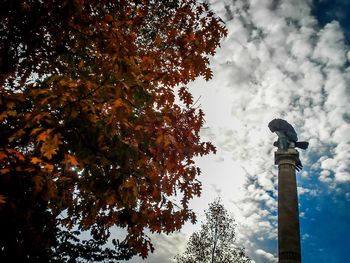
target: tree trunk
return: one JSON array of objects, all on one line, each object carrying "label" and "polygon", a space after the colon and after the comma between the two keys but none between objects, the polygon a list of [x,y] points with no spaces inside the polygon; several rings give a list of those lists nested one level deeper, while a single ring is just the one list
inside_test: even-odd
[{"label": "tree trunk", "polygon": [[215,252],[218,239],[217,234],[217,226],[215,229],[214,238],[214,242],[212,252],[211,259],[211,263],[215,263],[214,258],[215,260]]}]

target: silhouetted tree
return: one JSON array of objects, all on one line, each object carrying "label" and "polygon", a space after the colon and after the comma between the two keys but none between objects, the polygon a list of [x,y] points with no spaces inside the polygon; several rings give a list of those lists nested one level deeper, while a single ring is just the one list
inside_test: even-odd
[{"label": "silhouetted tree", "polygon": [[185,252],[181,255],[177,255],[175,258],[178,263],[247,263],[251,262],[244,250],[244,248],[238,247],[235,243],[235,223],[233,218],[228,213],[224,206],[220,202],[220,200],[217,200],[209,204],[209,209],[205,211],[206,218],[205,222],[203,222],[200,230],[192,234],[188,242]]}]

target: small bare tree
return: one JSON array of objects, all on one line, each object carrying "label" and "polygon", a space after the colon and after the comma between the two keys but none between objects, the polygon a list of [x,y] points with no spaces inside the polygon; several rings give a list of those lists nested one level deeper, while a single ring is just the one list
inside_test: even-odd
[{"label": "small bare tree", "polygon": [[235,243],[236,238],[235,235],[235,227],[236,225],[233,218],[228,213],[224,206],[221,204],[219,198],[212,203],[209,204],[209,209],[205,211],[206,218],[205,222],[203,222],[200,230],[192,234],[188,242],[186,249],[184,253],[175,257],[177,263],[250,263],[251,261],[246,254],[243,248],[238,247]]}]

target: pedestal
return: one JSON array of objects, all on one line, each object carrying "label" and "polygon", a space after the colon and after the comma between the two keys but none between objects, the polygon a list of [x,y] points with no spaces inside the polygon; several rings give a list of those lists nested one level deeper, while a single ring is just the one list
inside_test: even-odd
[{"label": "pedestal", "polygon": [[293,148],[289,148],[288,150],[279,150],[275,152],[275,164],[278,165],[278,243],[279,263],[301,263],[300,233],[299,218],[298,202],[296,178],[295,168],[296,162],[299,157],[299,152]]}]

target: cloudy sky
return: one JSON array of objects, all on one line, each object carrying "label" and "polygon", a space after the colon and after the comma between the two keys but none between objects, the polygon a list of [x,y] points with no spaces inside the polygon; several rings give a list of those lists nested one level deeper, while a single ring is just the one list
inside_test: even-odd
[{"label": "cloudy sky", "polygon": [[[349,20],[350,0],[210,0],[211,6],[224,20],[228,29],[228,33],[212,62],[214,77],[209,83],[199,79],[190,85],[193,93],[206,114],[206,123],[202,133],[203,139],[212,141],[217,147],[219,153],[196,160],[202,171],[201,180],[203,184],[203,196],[192,201],[191,205],[198,214],[199,223],[204,217],[204,208],[219,195],[237,223],[237,242],[246,248],[249,255],[258,263],[276,263],[277,249],[277,173],[273,158],[275,136],[267,128],[268,122],[277,117],[287,119],[296,129],[300,139],[310,141],[310,149],[300,152],[304,170],[297,175],[300,206],[300,217],[303,261],[310,263],[348,263],[348,245],[350,241],[350,62],[350,28],[347,24]],[[175,254],[183,252],[187,240],[192,232],[199,229],[199,225],[186,224],[181,232],[169,236],[161,235],[152,236],[157,251],[143,263],[171,263]],[[129,262],[142,262],[139,257]]]}]

